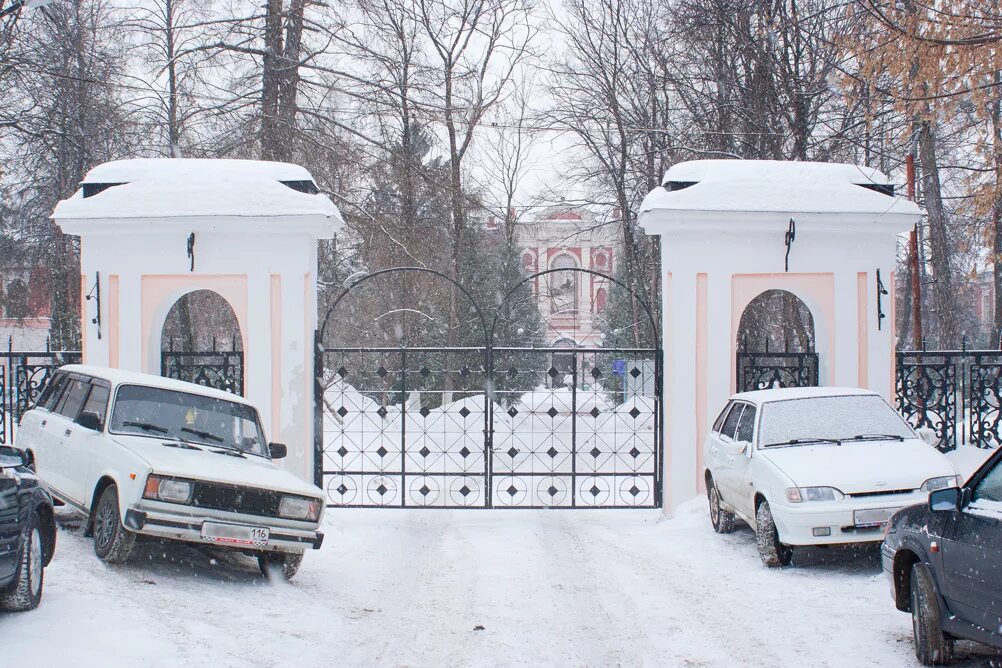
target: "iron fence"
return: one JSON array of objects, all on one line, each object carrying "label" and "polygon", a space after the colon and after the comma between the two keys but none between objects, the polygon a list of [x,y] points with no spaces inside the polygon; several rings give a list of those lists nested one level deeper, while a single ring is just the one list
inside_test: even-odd
[{"label": "iron fence", "polygon": [[949,451],[964,443],[983,448],[994,448],[1002,443],[1000,435],[1002,387],[1002,351],[988,350],[967,350],[965,346],[960,350],[937,350],[899,351],[896,356],[896,394],[897,408],[913,427],[930,429],[935,431],[937,446],[940,450]]},{"label": "iron fence", "polygon": [[739,392],[782,387],[794,387],[817,386],[819,382],[819,355],[813,351],[791,351],[788,340],[783,351],[769,351],[769,339],[765,338],[763,351],[749,351],[747,339],[743,339],[741,348],[736,355],[736,385]]},{"label": "iron fence", "polygon": [[79,363],[81,359],[80,351],[50,351],[47,344],[46,351],[14,351],[8,346],[7,352],[0,352],[0,443],[5,444],[13,443],[18,422],[22,414],[31,408],[44,388],[53,370],[64,364]]},{"label": "iron fence", "polygon": [[244,361],[243,352],[238,350],[197,352],[169,350],[161,352],[161,376],[171,378],[226,391],[243,396],[244,390]]}]

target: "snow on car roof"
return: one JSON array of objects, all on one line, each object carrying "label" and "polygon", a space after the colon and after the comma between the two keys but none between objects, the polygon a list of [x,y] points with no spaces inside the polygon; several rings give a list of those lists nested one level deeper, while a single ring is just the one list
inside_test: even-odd
[{"label": "snow on car roof", "polygon": [[876,392],[860,388],[844,387],[792,387],[784,388],[766,389],[736,393],[732,398],[748,401],[759,404],[768,402],[801,399],[842,396],[877,395]]},{"label": "snow on car roof", "polygon": [[177,218],[200,216],[272,217],[281,216],[323,216],[331,220],[335,228],[344,223],[338,210],[327,196],[303,191],[315,188],[313,178],[307,170],[297,165],[277,162],[221,159],[131,159],[108,162],[90,169],[81,184],[81,189],[57,205],[53,214],[53,219],[100,219]]},{"label": "snow on car roof", "polygon": [[134,384],[159,388],[220,399],[253,406],[250,402],[241,396],[220,390],[161,376],[91,365],[71,364],[60,367],[61,371],[81,373],[86,375],[105,380],[116,386],[124,384]]},{"label": "snow on car roof", "polygon": [[654,189],[643,201],[641,212],[657,209],[700,211],[811,213],[909,214],[918,215],[922,212],[916,204],[902,197],[877,192],[891,185],[889,178],[875,169],[851,164],[760,160],[699,160],[676,164],[668,170],[662,182],[663,187]]}]

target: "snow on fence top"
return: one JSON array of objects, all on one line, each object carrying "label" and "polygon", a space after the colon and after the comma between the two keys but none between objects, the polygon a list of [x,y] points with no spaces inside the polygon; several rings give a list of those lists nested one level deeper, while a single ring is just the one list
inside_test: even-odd
[{"label": "snow on fence top", "polygon": [[337,208],[325,195],[320,194],[309,172],[300,166],[285,163],[244,160],[186,159],[131,159],[106,163],[89,170],[76,194],[58,204],[53,214],[54,219],[161,219],[203,217],[258,217],[320,216],[328,220],[334,232],[343,222]]},{"label": "snow on fence top", "polygon": [[668,169],[661,186],[648,194],[641,207],[642,213],[654,210],[739,212],[851,214],[872,214],[878,216],[889,214],[921,215],[921,211],[915,203],[894,194],[894,188],[885,174],[871,168],[848,164],[759,160],[700,160],[680,163]]}]

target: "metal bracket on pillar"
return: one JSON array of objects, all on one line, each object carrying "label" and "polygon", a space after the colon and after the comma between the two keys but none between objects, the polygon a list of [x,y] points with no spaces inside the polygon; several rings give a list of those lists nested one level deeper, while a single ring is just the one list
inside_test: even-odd
[{"label": "metal bracket on pillar", "polygon": [[789,221],[788,229],[785,234],[784,241],[786,247],[785,262],[784,272],[789,272],[789,259],[791,248],[796,236],[796,228],[795,221],[792,217]]},{"label": "metal bracket on pillar", "polygon": [[878,330],[882,330],[882,321],[886,316],[882,309],[882,298],[889,294],[882,281],[880,270],[879,267],[876,271],[876,287],[877,309],[877,318]]},{"label": "metal bracket on pillar", "polygon": [[194,272],[195,256],[194,250],[195,244],[195,233],[193,232],[188,235],[187,241],[187,256],[190,260],[190,272]]},{"label": "metal bracket on pillar", "polygon": [[102,336],[101,327],[101,304],[100,281],[100,272],[95,272],[95,283],[85,297],[86,301],[94,300],[95,304],[95,311],[96,315],[91,319],[91,323],[96,325],[97,329],[97,339],[101,340]]}]

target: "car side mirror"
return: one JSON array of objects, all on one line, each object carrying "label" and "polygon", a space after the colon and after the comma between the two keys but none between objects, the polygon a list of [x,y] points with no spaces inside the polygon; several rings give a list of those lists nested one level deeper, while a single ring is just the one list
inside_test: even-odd
[{"label": "car side mirror", "polygon": [[77,424],[86,429],[96,431],[100,431],[102,427],[102,421],[100,417],[97,413],[90,411],[84,411],[79,414],[76,420]]},{"label": "car side mirror", "polygon": [[8,466],[21,464],[20,465],[28,468],[32,468],[33,460],[30,453],[11,446],[0,446],[0,460],[3,464]]},{"label": "car side mirror", "polygon": [[284,459],[287,455],[287,447],[285,444],[272,442],[268,444],[269,452],[272,459]]},{"label": "car side mirror", "polygon": [[927,444],[935,447],[938,443],[938,437],[936,433],[932,428],[926,427],[921,427],[915,430],[917,435]]},{"label": "car side mirror", "polygon": [[929,509],[934,512],[956,512],[961,508],[962,494],[961,488],[953,487],[934,491],[929,494]]},{"label": "car side mirror", "polygon": [[738,441],[737,445],[741,454],[745,456],[750,456],[752,448],[750,442],[746,441]]}]

